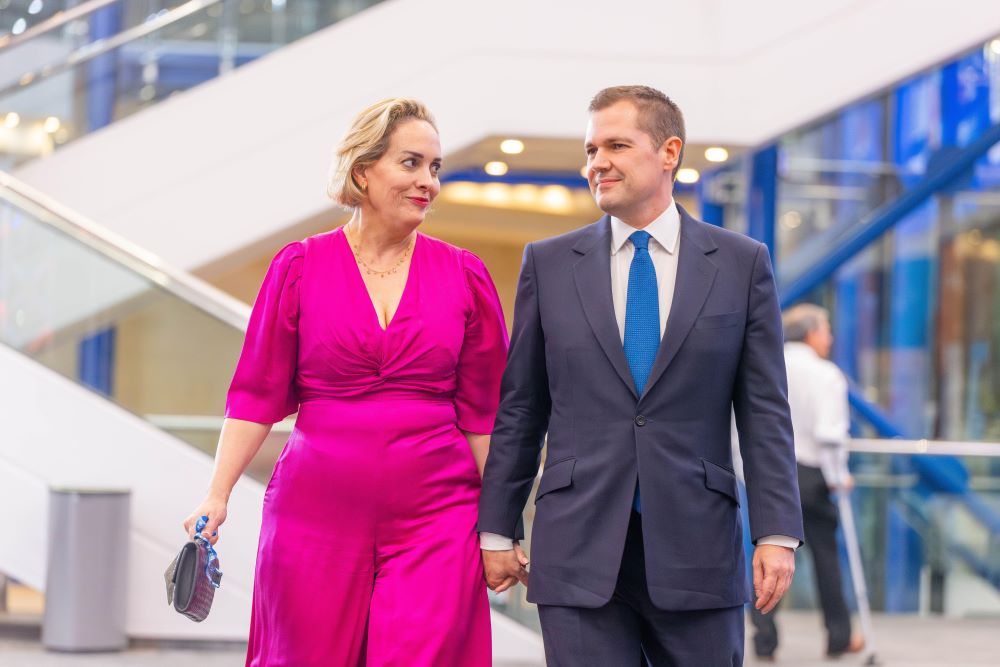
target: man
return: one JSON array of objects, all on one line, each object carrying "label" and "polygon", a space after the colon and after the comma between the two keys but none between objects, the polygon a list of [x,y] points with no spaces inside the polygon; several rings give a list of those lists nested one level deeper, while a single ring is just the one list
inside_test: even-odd
[{"label": "man", "polygon": [[673,180],[681,161],[685,134],[681,110],[661,92],[642,85],[601,90],[591,103],[585,148],[591,189],[605,216],[594,225],[527,246],[519,281],[510,352],[483,482],[479,525],[487,582],[500,590],[525,577],[523,554],[510,548],[537,469],[543,437],[548,433],[548,456],[536,497],[529,599],[538,605],[549,666],[637,666],[645,657],[655,666],[713,667],[743,664],[743,603],[747,600],[736,484],[729,451],[731,405],[735,411],[748,476],[757,607],[769,612],[788,588],[802,534],[782,353],[780,316],[767,249],[755,240],[696,221],[672,200]]},{"label": "man", "polygon": [[[846,443],[849,429],[849,414],[846,379],[839,369],[828,360],[833,341],[827,310],[811,304],[801,304],[788,310],[784,317],[785,355],[800,495],[806,541],[812,555],[818,592],[827,634],[827,656],[835,657],[864,648],[862,636],[852,638],[850,616],[843,594],[837,540],[838,511],[830,492],[848,492],[853,486],[853,479],[848,471]],[[758,657],[771,660],[778,645],[778,635],[773,616],[764,616],[751,609],[751,617],[755,626],[754,647]]]}]

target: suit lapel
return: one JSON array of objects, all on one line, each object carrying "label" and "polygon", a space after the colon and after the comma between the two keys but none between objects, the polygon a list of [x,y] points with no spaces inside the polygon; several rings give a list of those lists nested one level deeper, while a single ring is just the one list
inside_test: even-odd
[{"label": "suit lapel", "polygon": [[610,218],[606,215],[592,228],[594,232],[583,239],[572,249],[583,256],[574,266],[574,280],[587,319],[601,347],[619,376],[637,399],[638,394],[626,359],[615,316],[611,288],[610,263],[611,233]]},{"label": "suit lapel", "polygon": [[648,394],[673,360],[694,324],[710,292],[718,271],[717,265],[707,256],[718,248],[707,232],[678,204],[681,220],[681,238],[673,299],[665,331],[643,395]]}]

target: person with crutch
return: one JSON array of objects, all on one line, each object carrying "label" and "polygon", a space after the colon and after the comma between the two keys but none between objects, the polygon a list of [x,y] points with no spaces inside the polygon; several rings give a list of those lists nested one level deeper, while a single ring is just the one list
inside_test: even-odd
[{"label": "person with crutch", "polygon": [[[828,360],[833,342],[828,311],[814,304],[802,304],[789,309],[783,317],[786,370],[806,546],[812,555],[816,583],[827,635],[826,656],[833,657],[861,651],[865,644],[863,635],[852,635],[850,613],[844,598],[836,533],[840,518],[833,494],[849,492],[854,481],[848,470],[846,442],[849,428],[848,388],[846,378],[836,365]],[[755,629],[753,643],[758,660],[773,661],[778,642],[775,614],[764,615],[751,606],[751,619]]]}]

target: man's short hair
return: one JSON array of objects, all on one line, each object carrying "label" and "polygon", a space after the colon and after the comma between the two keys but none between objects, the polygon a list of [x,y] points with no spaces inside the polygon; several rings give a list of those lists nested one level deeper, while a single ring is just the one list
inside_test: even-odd
[{"label": "man's short hair", "polygon": [[829,314],[827,310],[819,306],[808,303],[804,303],[792,307],[783,314],[784,341],[789,342],[804,342],[809,333],[817,330],[824,321],[829,322]]},{"label": "man's short hair", "polygon": [[621,101],[628,101],[635,105],[639,113],[639,128],[651,138],[654,148],[658,150],[668,138],[675,136],[682,142],[677,164],[672,175],[675,180],[681,164],[686,143],[686,135],[684,118],[679,106],[662,92],[649,86],[637,85],[626,85],[606,88],[598,92],[591,101],[588,110],[592,113],[609,107]]}]

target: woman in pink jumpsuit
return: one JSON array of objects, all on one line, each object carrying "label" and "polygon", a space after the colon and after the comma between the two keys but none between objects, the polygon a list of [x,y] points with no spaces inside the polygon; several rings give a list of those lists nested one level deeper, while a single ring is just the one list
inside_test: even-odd
[{"label": "woman in pink jumpsuit", "polygon": [[[348,233],[342,228],[288,245],[275,256],[257,298],[227,403],[227,418],[270,425],[298,411],[295,427],[277,462],[265,495],[255,583],[247,665],[258,667],[396,666],[401,667],[487,667],[492,662],[489,610],[476,527],[480,474],[465,433],[490,434],[499,397],[499,381],[506,355],[507,334],[496,290],[482,262],[473,254],[414,231],[410,247],[409,270],[397,309],[384,328],[365,282]],[[428,204],[438,190],[428,189]]]}]

